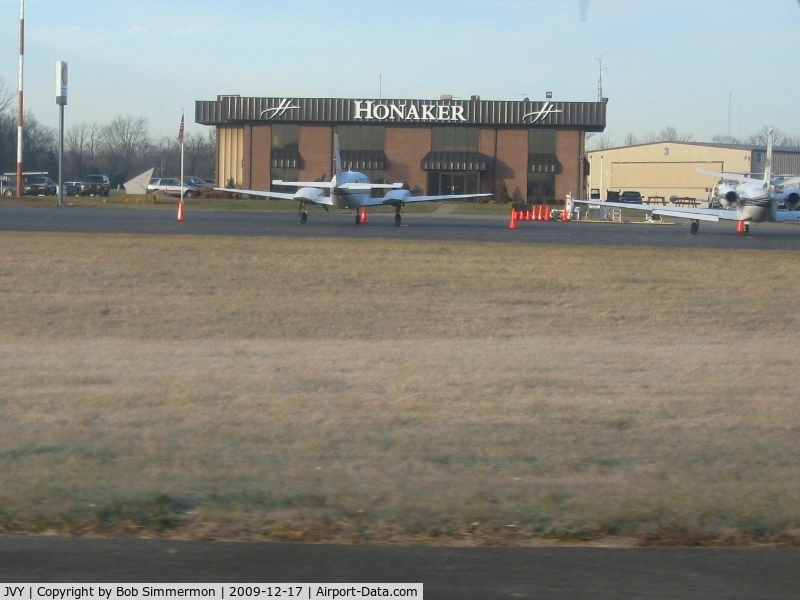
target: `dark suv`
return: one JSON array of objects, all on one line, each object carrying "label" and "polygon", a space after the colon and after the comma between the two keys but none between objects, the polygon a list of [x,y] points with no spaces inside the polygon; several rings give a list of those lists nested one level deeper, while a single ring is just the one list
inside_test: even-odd
[{"label": "dark suv", "polygon": [[625,203],[642,204],[643,200],[640,192],[636,191],[623,191],[619,197],[616,201],[621,203]]},{"label": "dark suv", "polygon": [[104,175],[87,175],[80,185],[80,196],[95,195],[109,196],[110,188],[110,182],[108,177]]}]

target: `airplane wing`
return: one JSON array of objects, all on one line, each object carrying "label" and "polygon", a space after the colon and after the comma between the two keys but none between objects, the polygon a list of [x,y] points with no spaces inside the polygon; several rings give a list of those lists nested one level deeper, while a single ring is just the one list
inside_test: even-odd
[{"label": "airplane wing", "polygon": [[367,206],[384,205],[389,205],[394,206],[411,203],[439,201],[458,199],[482,197],[489,197],[493,195],[489,193],[477,194],[435,195],[437,196],[411,196],[407,190],[398,190],[398,192],[389,192],[384,198],[373,198]]},{"label": "airplane wing", "polygon": [[402,183],[388,184],[364,183],[346,183],[335,186],[339,189],[359,191],[367,191],[375,189],[401,189],[403,184]]},{"label": "airplane wing", "polygon": [[290,187],[307,187],[325,189],[333,189],[334,185],[333,182],[303,182],[293,181],[273,180],[272,183],[274,185]]},{"label": "airplane wing", "polygon": [[269,192],[257,190],[248,190],[232,188],[212,188],[216,191],[226,192],[238,194],[250,195],[273,198],[280,199],[294,199],[294,194],[288,193]]},{"label": "airplane wing", "polygon": [[439,201],[448,200],[469,198],[482,197],[489,197],[494,194],[485,193],[483,194],[451,195],[427,196],[411,196],[405,201],[406,203],[419,202]]},{"label": "airplane wing", "polygon": [[296,193],[289,193],[273,192],[258,190],[253,190],[230,188],[214,188],[215,191],[219,191],[240,194],[287,200],[294,200],[322,205],[334,206],[331,198],[320,193],[312,198],[307,196],[300,196]]},{"label": "airplane wing", "polygon": [[621,208],[641,211],[663,216],[693,220],[700,220],[717,222],[721,220],[740,220],[736,210],[671,207],[667,207],[655,205],[591,201],[581,200],[572,200],[576,204],[582,204],[603,207]]}]

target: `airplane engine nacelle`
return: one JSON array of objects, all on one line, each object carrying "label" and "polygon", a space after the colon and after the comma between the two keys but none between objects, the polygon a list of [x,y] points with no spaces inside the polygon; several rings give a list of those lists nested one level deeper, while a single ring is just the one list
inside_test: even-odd
[{"label": "airplane engine nacelle", "polygon": [[737,192],[737,184],[730,182],[720,182],[715,185],[712,191],[712,199],[719,203],[723,208],[731,208],[735,206],[739,200],[739,196]]},{"label": "airplane engine nacelle", "polygon": [[738,195],[735,191],[731,191],[722,196],[719,199],[720,203],[723,208],[730,208],[735,207],[739,199]]},{"label": "airplane engine nacelle", "polygon": [[411,192],[409,190],[399,189],[397,190],[392,190],[386,193],[384,197],[384,201],[388,203],[405,203],[410,196],[411,196]]},{"label": "airplane engine nacelle", "polygon": [[294,198],[295,200],[311,202],[316,202],[325,195],[323,190],[319,188],[307,187],[297,189]]},{"label": "airplane engine nacelle", "polygon": [[784,200],[785,205],[788,210],[797,210],[800,205],[800,190],[796,188],[792,189],[787,189],[784,193],[786,194]]}]

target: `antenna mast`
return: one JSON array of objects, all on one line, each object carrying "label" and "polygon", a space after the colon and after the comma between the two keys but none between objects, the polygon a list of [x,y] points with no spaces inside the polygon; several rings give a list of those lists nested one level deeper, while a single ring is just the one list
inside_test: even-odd
[{"label": "antenna mast", "polygon": [[599,68],[598,91],[598,102],[602,102],[603,95],[602,82],[602,71],[605,69],[602,65],[603,56],[596,59],[599,64]]}]

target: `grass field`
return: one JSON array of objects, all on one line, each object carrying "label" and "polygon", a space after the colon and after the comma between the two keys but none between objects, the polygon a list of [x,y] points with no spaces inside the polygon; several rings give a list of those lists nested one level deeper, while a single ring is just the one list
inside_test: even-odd
[{"label": "grass field", "polygon": [[0,531],[368,542],[372,543],[533,544],[555,540],[650,544],[800,544],[800,374],[796,366],[800,263],[789,253],[676,250],[424,242],[10,233],[0,239]]}]

